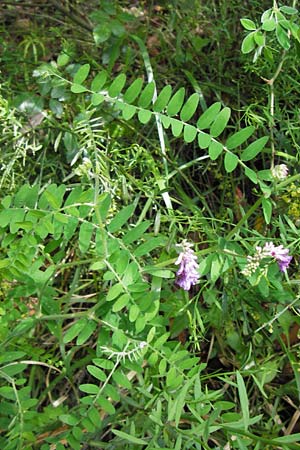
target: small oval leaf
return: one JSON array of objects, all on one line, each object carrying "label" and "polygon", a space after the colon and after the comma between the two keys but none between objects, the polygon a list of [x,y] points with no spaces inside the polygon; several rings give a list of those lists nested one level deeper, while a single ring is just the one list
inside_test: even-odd
[{"label": "small oval leaf", "polygon": [[214,120],[216,116],[219,112],[221,109],[221,104],[220,102],[216,102],[211,105],[200,117],[197,122],[197,127],[201,130],[209,128],[209,127]]},{"label": "small oval leaf", "polygon": [[194,93],[189,97],[187,101],[184,105],[181,111],[180,115],[180,119],[185,122],[189,121],[194,114],[198,106],[199,100],[199,95],[198,93]]},{"label": "small oval leaf", "polygon": [[224,160],[224,166],[227,173],[229,173],[233,171],[237,166],[238,162],[238,156],[230,152],[226,152]]},{"label": "small oval leaf", "polygon": [[118,75],[109,88],[108,92],[110,97],[113,98],[118,97],[122,90],[125,84],[126,80],[126,75],[123,73],[122,73]]},{"label": "small oval leaf", "polygon": [[137,78],[127,89],[124,95],[124,98],[125,102],[129,103],[133,103],[140,93],[144,82],[142,78]]},{"label": "small oval leaf", "polygon": [[158,96],[153,106],[153,111],[157,112],[161,112],[167,105],[168,104],[172,94],[172,89],[170,85],[166,85],[162,90]]},{"label": "small oval leaf", "polygon": [[222,110],[221,110],[215,119],[210,129],[210,133],[213,137],[217,137],[223,132],[226,127],[230,117],[231,113],[231,112],[230,108],[226,107]]},{"label": "small oval leaf", "polygon": [[142,107],[143,108],[147,108],[150,104],[152,101],[154,93],[155,87],[155,83],[152,81],[145,87],[138,101],[138,106]]},{"label": "small oval leaf", "polygon": [[269,138],[267,136],[260,138],[249,145],[243,152],[241,156],[241,160],[244,161],[248,161],[256,157],[258,153],[262,152],[261,151],[265,146]]},{"label": "small oval leaf", "polygon": [[74,76],[73,80],[75,84],[82,84],[83,80],[84,82],[88,76],[90,69],[90,64],[84,64],[78,69]]},{"label": "small oval leaf", "polygon": [[177,114],[180,110],[183,104],[184,100],[185,93],[185,89],[186,88],[182,87],[174,94],[169,103],[167,107],[167,114],[172,117],[173,116]]}]

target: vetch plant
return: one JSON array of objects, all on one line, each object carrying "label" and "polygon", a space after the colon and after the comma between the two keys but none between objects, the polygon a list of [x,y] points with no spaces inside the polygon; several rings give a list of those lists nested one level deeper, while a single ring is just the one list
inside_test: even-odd
[{"label": "vetch plant", "polygon": [[191,286],[195,285],[199,278],[199,274],[198,270],[199,266],[197,262],[197,258],[192,247],[194,245],[186,241],[188,240],[183,240],[180,246],[182,249],[177,260],[176,260],[175,264],[180,266],[176,273],[177,277],[175,283],[186,291],[190,290]]},{"label": "vetch plant", "polygon": [[247,256],[247,264],[245,268],[244,268],[242,272],[245,276],[249,276],[255,273],[258,268],[259,268],[261,263],[263,259],[270,257],[274,258],[277,261],[280,271],[284,272],[288,267],[293,257],[289,255],[289,249],[283,247],[283,245],[278,246],[274,246],[273,242],[266,242],[264,247],[258,246],[256,248],[256,253],[252,256]]}]

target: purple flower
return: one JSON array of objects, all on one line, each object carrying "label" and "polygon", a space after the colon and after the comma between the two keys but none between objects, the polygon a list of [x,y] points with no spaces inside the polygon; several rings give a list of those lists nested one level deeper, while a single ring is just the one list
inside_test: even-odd
[{"label": "purple flower", "polygon": [[283,247],[283,245],[277,246],[274,245],[273,242],[266,242],[264,247],[256,246],[256,253],[252,256],[247,256],[247,264],[242,272],[245,276],[249,276],[253,275],[260,266],[263,259],[271,257],[277,261],[280,271],[284,272],[288,267],[293,257],[289,255],[289,249]]},{"label": "purple flower", "polygon": [[199,266],[197,262],[197,257],[192,249],[192,245],[185,240],[181,244],[182,250],[175,264],[180,266],[176,274],[177,276],[175,283],[187,291],[190,290],[191,286],[196,284],[199,278],[198,270]]},{"label": "purple flower", "polygon": [[272,242],[270,242],[265,244],[264,249],[266,255],[275,258],[279,266],[281,272],[285,271],[288,267],[293,257],[289,255],[289,249],[285,248],[281,245],[276,247]]}]

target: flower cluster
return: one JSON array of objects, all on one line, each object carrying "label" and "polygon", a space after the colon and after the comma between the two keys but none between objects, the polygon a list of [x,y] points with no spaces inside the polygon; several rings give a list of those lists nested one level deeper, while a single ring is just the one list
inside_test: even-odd
[{"label": "flower cluster", "polygon": [[258,268],[262,259],[269,257],[273,258],[277,261],[280,271],[284,272],[288,267],[293,257],[289,255],[289,249],[282,247],[284,245],[276,246],[271,242],[267,242],[263,248],[259,246],[256,247],[256,253],[252,256],[247,256],[247,264],[245,268],[244,268],[242,272],[245,276],[249,276],[253,274]]},{"label": "flower cluster", "polygon": [[276,181],[280,181],[284,180],[287,176],[289,171],[288,172],[288,168],[285,164],[281,164],[279,165],[275,165],[271,170],[272,175],[273,177]]},{"label": "flower cluster", "polygon": [[197,262],[197,257],[194,252],[192,248],[191,248],[193,244],[189,243],[185,240],[180,244],[182,250],[175,264],[180,266],[176,274],[177,276],[175,283],[186,291],[190,290],[191,286],[196,284],[199,278],[199,274],[198,270],[199,266]]}]

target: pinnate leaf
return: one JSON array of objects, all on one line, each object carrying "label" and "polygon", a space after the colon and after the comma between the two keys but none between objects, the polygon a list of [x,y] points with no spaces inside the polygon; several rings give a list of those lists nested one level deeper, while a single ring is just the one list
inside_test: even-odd
[{"label": "pinnate leaf", "polygon": [[183,104],[184,100],[185,93],[185,89],[186,88],[182,87],[174,94],[169,103],[167,107],[167,114],[172,117],[173,116],[177,114],[180,110]]},{"label": "pinnate leaf", "polygon": [[172,89],[170,85],[166,85],[162,90],[158,96],[153,106],[153,111],[157,112],[161,112],[167,105],[168,104],[172,94]]},{"label": "pinnate leaf", "polygon": [[107,79],[107,72],[105,71],[101,71],[100,73],[96,75],[91,84],[91,90],[95,92],[99,91],[104,86]]},{"label": "pinnate leaf", "polygon": [[262,152],[261,151],[265,146],[269,138],[267,136],[260,138],[249,145],[243,152],[241,156],[241,160],[244,161],[248,161],[256,157],[258,153]]},{"label": "pinnate leaf", "polygon": [[184,128],[184,141],[187,143],[193,142],[195,139],[197,135],[197,128],[191,125],[187,124],[186,124]]},{"label": "pinnate leaf", "polygon": [[255,31],[251,33],[250,33],[244,38],[242,43],[241,50],[243,54],[247,54],[251,52],[255,47],[256,45],[254,37]]},{"label": "pinnate leaf", "polygon": [[194,114],[198,106],[199,100],[199,95],[198,93],[194,93],[189,97],[187,101],[184,105],[181,111],[180,115],[180,119],[185,122],[189,121]]},{"label": "pinnate leaf", "polygon": [[219,157],[223,150],[223,146],[221,143],[214,140],[212,140],[209,146],[209,155],[212,161],[216,160]]},{"label": "pinnate leaf", "polygon": [[209,127],[214,120],[216,116],[219,112],[221,108],[221,103],[219,102],[215,102],[217,103],[212,104],[200,117],[197,122],[197,126],[200,130],[209,128]]},{"label": "pinnate leaf", "polygon": [[212,124],[210,129],[210,133],[213,137],[217,137],[223,132],[226,127],[230,117],[231,113],[231,112],[230,108],[226,107],[220,111]]},{"label": "pinnate leaf", "polygon": [[205,149],[209,147],[211,140],[211,136],[209,134],[202,132],[201,131],[198,135],[198,144],[201,149]]},{"label": "pinnate leaf", "polygon": [[252,31],[256,30],[256,26],[254,22],[252,20],[245,18],[241,18],[243,19],[240,19],[242,26],[247,30]]},{"label": "pinnate leaf", "polygon": [[226,142],[226,146],[228,150],[231,150],[239,146],[249,138],[253,133],[255,129],[254,126],[249,126],[245,128],[232,135],[228,138]]},{"label": "pinnate leaf", "polygon": [[119,96],[125,84],[126,80],[126,75],[123,73],[122,73],[118,75],[109,88],[108,92],[110,97],[114,98]]},{"label": "pinnate leaf", "polygon": [[146,85],[146,86],[141,94],[141,95],[138,102],[138,106],[142,107],[143,108],[147,108],[150,104],[152,101],[154,93],[155,88],[155,84],[153,81]]},{"label": "pinnate leaf", "polygon": [[117,213],[108,226],[108,228],[109,232],[113,233],[119,230],[126,223],[133,213],[135,209],[135,204],[132,204],[125,207],[120,211]]},{"label": "pinnate leaf", "polygon": [[185,125],[181,121],[177,119],[171,118],[171,127],[173,136],[178,137],[182,133],[183,125]]},{"label": "pinnate leaf", "polygon": [[236,155],[231,152],[226,152],[224,160],[224,166],[227,173],[229,173],[233,171],[236,167],[238,163],[238,159],[237,155]]},{"label": "pinnate leaf", "polygon": [[73,80],[75,84],[82,84],[86,79],[87,78],[90,71],[90,65],[88,64],[84,64],[78,69],[74,76]]},{"label": "pinnate leaf", "polygon": [[144,109],[141,109],[138,113],[138,118],[141,123],[144,124],[148,123],[151,118],[152,114],[152,112],[148,110]]},{"label": "pinnate leaf", "polygon": [[124,100],[128,103],[133,103],[140,93],[144,82],[142,78],[137,78],[127,89],[124,95]]}]

